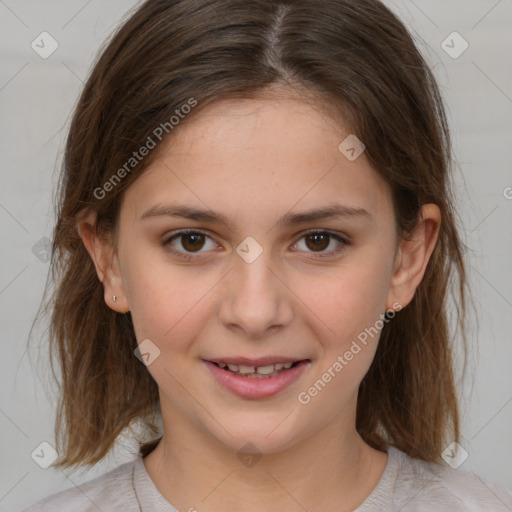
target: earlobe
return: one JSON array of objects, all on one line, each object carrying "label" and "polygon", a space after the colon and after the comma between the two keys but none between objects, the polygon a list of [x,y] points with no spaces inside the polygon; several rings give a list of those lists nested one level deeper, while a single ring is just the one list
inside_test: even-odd
[{"label": "earlobe", "polygon": [[417,289],[423,278],[428,263],[437,243],[441,221],[441,214],[438,206],[434,204],[424,204],[421,209],[419,222],[408,240],[402,241],[398,250],[387,301],[386,309],[393,309],[392,304],[399,303],[402,308],[411,302]]},{"label": "earlobe", "polygon": [[77,223],[77,228],[83,243],[93,262],[99,279],[103,285],[104,291],[104,298],[107,305],[116,312],[125,313],[129,311],[124,285],[120,271],[118,260],[113,245],[109,239],[99,236],[95,228],[95,223],[96,215],[93,211]]}]

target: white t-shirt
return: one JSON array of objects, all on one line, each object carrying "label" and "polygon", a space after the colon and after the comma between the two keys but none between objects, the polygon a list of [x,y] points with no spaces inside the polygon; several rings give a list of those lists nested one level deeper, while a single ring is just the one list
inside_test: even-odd
[{"label": "white t-shirt", "polygon": [[[372,492],[354,512],[453,512],[512,512],[512,491],[494,484],[472,473],[414,459],[391,445],[388,449],[388,459],[386,467],[378,483]],[[126,463],[103,475],[76,487],[56,493],[27,508],[22,512],[142,512],[179,512],[160,493],[146,471],[140,452],[134,461]],[[190,509],[201,510],[199,501],[196,508],[192,503]]]}]

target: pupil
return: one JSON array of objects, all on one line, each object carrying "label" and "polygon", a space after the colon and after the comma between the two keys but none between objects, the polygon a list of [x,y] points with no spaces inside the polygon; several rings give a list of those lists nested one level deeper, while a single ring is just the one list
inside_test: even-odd
[{"label": "pupil", "polygon": [[[185,249],[193,251],[197,250],[201,248],[203,243],[204,243],[204,235],[200,234],[187,234],[189,235],[184,235],[183,239],[186,241],[181,243]],[[191,244],[188,242],[192,240]]]},{"label": "pupil", "polygon": [[313,246],[308,248],[313,249],[324,249],[327,247],[328,243],[326,243],[328,239],[328,235],[322,234],[312,234],[314,235],[309,235],[308,240],[313,241]]}]

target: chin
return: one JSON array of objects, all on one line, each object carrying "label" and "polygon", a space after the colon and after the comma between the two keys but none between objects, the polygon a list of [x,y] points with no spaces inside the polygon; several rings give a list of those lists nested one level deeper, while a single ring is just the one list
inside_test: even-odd
[{"label": "chin", "polygon": [[285,425],[286,414],[277,416],[272,415],[269,419],[264,420],[259,413],[256,418],[252,417],[238,423],[232,421],[228,424],[224,425],[227,431],[216,429],[217,435],[213,434],[220,442],[236,452],[240,452],[258,454],[271,454],[281,452],[291,447],[304,437],[305,433],[297,431],[293,424]]}]

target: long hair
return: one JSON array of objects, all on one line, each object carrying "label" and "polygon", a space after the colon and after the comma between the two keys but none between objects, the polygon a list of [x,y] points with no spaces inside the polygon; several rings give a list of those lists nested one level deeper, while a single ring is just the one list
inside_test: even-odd
[{"label": "long hair", "polygon": [[[151,150],[141,161],[130,158],[158,134],[170,142],[174,131],[208,104],[224,99],[254,97],[278,84],[305,91],[343,116],[353,132],[366,146],[366,158],[391,187],[396,222],[401,238],[406,239],[417,222],[420,205],[433,202],[440,207],[442,220],[438,241],[412,302],[384,326],[374,359],[360,386],[355,427],[363,439],[377,450],[391,444],[416,458],[437,462],[446,442],[459,440],[459,409],[455,384],[453,346],[447,306],[450,293],[456,300],[456,324],[464,334],[467,284],[462,245],[455,217],[450,136],[443,104],[434,76],[401,21],[378,0],[281,1],[277,0],[148,0],[135,9],[100,52],[76,106],[66,143],[59,189],[51,259],[51,279],[56,285],[47,306],[52,311],[49,334],[53,375],[58,364],[60,393],[56,421],[59,458],[54,467],[93,465],[108,455],[121,431],[140,421],[148,433],[159,433],[155,420],[159,410],[158,385],[133,353],[137,345],[130,313],[118,314],[105,305],[103,287],[76,228],[83,212],[96,211],[96,232],[103,237],[115,231],[123,193],[159,153]],[[171,120],[179,116],[179,125]]]}]

